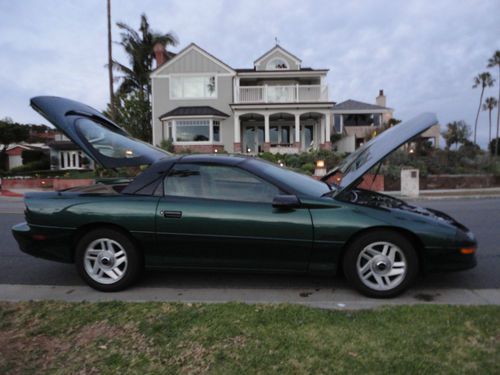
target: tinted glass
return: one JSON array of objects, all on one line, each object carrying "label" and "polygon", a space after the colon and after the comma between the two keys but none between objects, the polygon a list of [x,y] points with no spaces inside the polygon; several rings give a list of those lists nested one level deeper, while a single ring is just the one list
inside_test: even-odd
[{"label": "tinted glass", "polygon": [[164,188],[165,195],[238,201],[253,202],[272,202],[273,198],[281,192],[273,185],[237,167],[210,165],[184,164],[177,164],[165,179]]},{"label": "tinted glass", "polygon": [[111,158],[134,158],[159,152],[152,146],[137,140],[111,130],[97,122],[86,118],[81,118],[76,121],[76,127],[81,135],[98,153]]},{"label": "tinted glass", "polygon": [[282,181],[299,193],[312,196],[320,196],[325,193],[331,191],[328,185],[309,176],[299,173],[290,170],[262,160],[253,159],[255,160],[249,160],[249,163],[257,164],[259,169],[260,170],[267,175],[276,179]]}]

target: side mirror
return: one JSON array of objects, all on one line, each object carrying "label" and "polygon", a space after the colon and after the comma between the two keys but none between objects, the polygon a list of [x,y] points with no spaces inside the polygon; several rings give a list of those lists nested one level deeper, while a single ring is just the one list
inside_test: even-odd
[{"label": "side mirror", "polygon": [[293,195],[277,195],[273,200],[272,205],[274,208],[283,209],[290,209],[299,208],[301,204],[300,201],[297,196]]}]

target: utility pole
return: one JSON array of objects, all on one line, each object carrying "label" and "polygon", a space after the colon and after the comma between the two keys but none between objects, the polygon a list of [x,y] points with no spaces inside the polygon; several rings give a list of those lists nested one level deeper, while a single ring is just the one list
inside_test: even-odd
[{"label": "utility pole", "polygon": [[111,0],[107,0],[107,12],[108,44],[108,70],[109,80],[110,100],[110,104],[111,114],[112,120],[116,120],[116,113],[114,93],[113,82],[112,54],[112,45],[111,22],[111,3],[110,5]]}]

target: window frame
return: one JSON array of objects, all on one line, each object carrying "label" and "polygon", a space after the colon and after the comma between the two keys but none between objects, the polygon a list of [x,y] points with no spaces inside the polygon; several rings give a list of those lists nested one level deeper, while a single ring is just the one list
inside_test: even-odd
[{"label": "window frame", "polygon": [[[288,62],[284,58],[280,57],[273,57],[266,65],[266,70],[273,71],[279,71],[286,70],[290,70],[290,67]],[[277,62],[279,61],[285,64],[285,68],[277,68],[276,65],[278,64],[274,64],[272,63]]]},{"label": "window frame", "polygon": [[[174,101],[205,100],[214,100],[218,99],[218,73],[180,73],[178,74],[171,74],[169,77],[169,99]],[[215,88],[214,89],[214,96],[189,97],[185,97],[184,95],[177,97],[173,97],[173,79],[179,79],[192,78],[195,77],[208,77],[210,80],[210,77],[214,77]],[[182,82],[182,91],[184,91],[183,86]]]},{"label": "window frame", "polygon": [[[169,133],[173,145],[187,145],[185,146],[194,145],[223,145],[222,138],[222,123],[224,118],[220,117],[210,116],[193,116],[189,117],[170,117],[162,120],[162,125],[170,123],[171,125],[170,132],[167,132],[167,136]],[[177,126],[179,121],[208,121],[209,131],[209,140],[205,141],[177,141]],[[214,139],[214,132],[213,130],[215,122],[218,122],[219,130],[219,139],[218,141]],[[163,137],[162,140],[167,139]]]},{"label": "window frame", "polygon": [[277,189],[278,193],[277,195],[285,195],[290,193],[273,182],[265,178],[254,173],[250,170],[243,168],[238,165],[231,165],[208,162],[190,162],[188,163],[176,162],[162,175],[161,182],[157,188],[158,191],[161,186],[161,198],[168,198],[186,200],[198,200],[222,202],[242,203],[249,204],[267,204],[272,205],[272,201],[270,202],[238,200],[220,198],[193,196],[168,195],[165,191],[165,183],[169,175],[177,166],[186,164],[190,165],[205,166],[213,166],[230,168],[234,168],[243,171],[256,179],[268,184]]}]

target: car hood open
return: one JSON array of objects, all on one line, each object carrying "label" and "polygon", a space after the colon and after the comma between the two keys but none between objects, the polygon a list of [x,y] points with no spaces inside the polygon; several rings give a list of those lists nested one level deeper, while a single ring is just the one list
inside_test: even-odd
[{"label": "car hood open", "polygon": [[39,96],[31,99],[30,103],[32,107],[55,126],[59,130],[79,147],[89,157],[106,168],[130,167],[151,164],[170,155],[168,152],[132,137],[122,128],[95,109],[79,102],[59,97],[47,96]]},{"label": "car hood open", "polygon": [[423,113],[409,120],[396,125],[385,131],[368,142],[351,154],[336,167],[329,171],[322,179],[324,181],[339,172],[341,179],[337,187],[337,193],[356,186],[361,182],[364,175],[378,163],[385,159],[387,156],[412,139],[438,123],[436,115],[432,113]]}]

